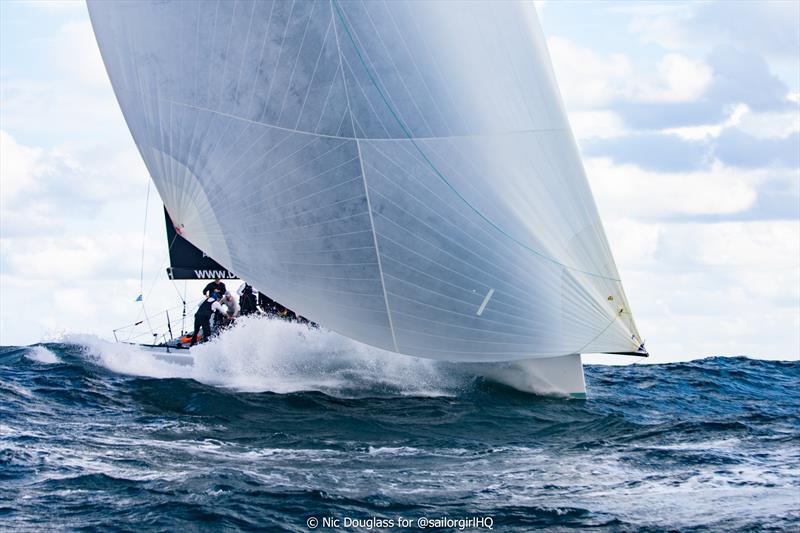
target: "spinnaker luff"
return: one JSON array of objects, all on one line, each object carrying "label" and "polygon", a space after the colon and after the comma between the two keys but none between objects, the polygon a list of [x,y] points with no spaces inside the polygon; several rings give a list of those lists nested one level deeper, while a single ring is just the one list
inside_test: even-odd
[{"label": "spinnaker luff", "polygon": [[566,116],[532,2],[199,1],[88,1],[89,12],[105,65],[129,128],[166,207],[181,235],[231,271],[311,320],[365,343],[407,355],[468,362],[511,361],[592,352],[644,353]]}]

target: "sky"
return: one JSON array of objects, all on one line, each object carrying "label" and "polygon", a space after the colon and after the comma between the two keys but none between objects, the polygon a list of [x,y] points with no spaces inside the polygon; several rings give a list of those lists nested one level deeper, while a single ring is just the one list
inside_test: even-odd
[{"label": "sky", "polygon": [[[721,354],[780,359],[800,359],[800,1],[620,2],[544,1],[536,4],[567,110],[638,327],[656,364]],[[0,345],[23,345],[60,338],[65,333],[90,333],[111,339],[112,330],[145,316],[136,296],[144,292],[147,318],[158,324],[162,310],[179,304],[182,292],[197,296],[202,283],[173,284],[166,278],[166,242],[161,205],[117,106],[82,1],[0,1]]]}]

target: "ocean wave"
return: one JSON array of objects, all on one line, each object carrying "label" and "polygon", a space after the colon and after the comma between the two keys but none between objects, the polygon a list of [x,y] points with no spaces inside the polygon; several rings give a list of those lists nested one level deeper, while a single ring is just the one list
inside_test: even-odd
[{"label": "ocean wave", "polygon": [[589,400],[580,402],[529,395],[437,363],[394,357],[353,345],[335,335],[283,323],[243,325],[197,351],[205,361],[195,368],[164,363],[135,348],[88,337],[69,337],[36,347],[0,347],[0,529],[114,529],[134,521],[143,530],[196,528],[199,521],[211,528],[305,531],[308,516],[492,516],[497,530],[591,529],[600,531],[798,529],[797,494],[800,489],[800,363],[717,357],[665,365],[586,366]]}]

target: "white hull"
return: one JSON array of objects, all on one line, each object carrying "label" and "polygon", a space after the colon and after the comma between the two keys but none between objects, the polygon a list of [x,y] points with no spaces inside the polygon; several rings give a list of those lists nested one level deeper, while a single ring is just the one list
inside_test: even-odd
[{"label": "white hull", "polygon": [[168,348],[162,345],[158,346],[137,344],[136,346],[141,350],[150,354],[157,359],[172,364],[177,364],[187,366],[194,366],[194,357],[191,353],[191,350],[186,348],[182,349]]},{"label": "white hull", "polygon": [[[579,354],[547,358],[539,358],[510,362],[488,363],[464,363],[473,373],[521,391],[540,395],[561,396],[582,399],[586,399],[586,390],[582,362]],[[160,346],[137,345],[140,349],[153,355],[157,359],[172,364],[190,366],[194,365],[194,357],[190,349],[177,349]]]},{"label": "white hull", "polygon": [[566,396],[582,399],[586,399],[586,389],[583,368],[580,353],[550,358],[538,358],[512,362],[482,364],[477,366],[476,373],[490,379],[504,384],[521,391],[545,395]]}]

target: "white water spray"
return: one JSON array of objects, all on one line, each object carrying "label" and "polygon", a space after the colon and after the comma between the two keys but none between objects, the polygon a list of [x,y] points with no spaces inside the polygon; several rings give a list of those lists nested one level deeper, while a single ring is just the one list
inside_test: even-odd
[{"label": "white water spray", "polygon": [[88,335],[66,335],[64,342],[81,345],[91,360],[115,372],[133,375],[160,378],[190,378],[206,384],[245,391],[286,393],[311,390],[340,395],[396,394],[430,396],[452,395],[471,382],[473,376],[459,370],[459,365],[409,357],[370,347],[325,329],[311,329],[305,326],[280,320],[255,317],[244,317],[237,320],[236,325],[209,342],[193,348],[194,365],[188,366],[161,360],[149,352],[132,345],[110,342]]}]

